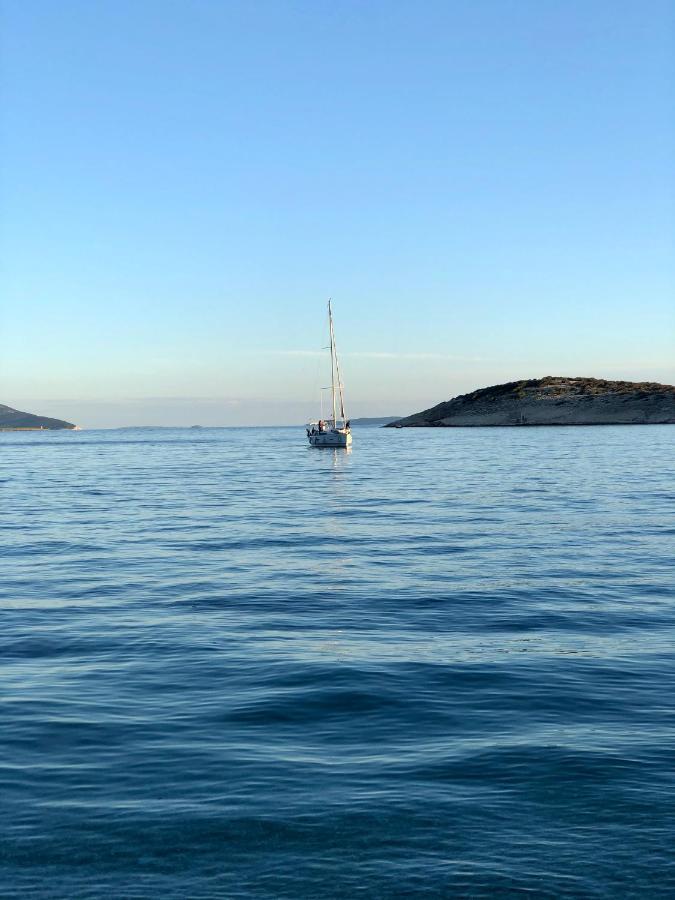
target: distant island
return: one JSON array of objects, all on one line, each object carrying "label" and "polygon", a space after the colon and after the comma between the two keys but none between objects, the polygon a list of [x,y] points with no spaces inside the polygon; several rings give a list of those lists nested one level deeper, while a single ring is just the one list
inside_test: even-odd
[{"label": "distant island", "polygon": [[517,381],[484,388],[455,398],[423,411],[390,423],[385,427],[432,427],[574,425],[647,424],[675,424],[675,386],[646,382],[613,381],[581,377],[573,378],[549,376],[543,378]]},{"label": "distant island", "polygon": [[29,430],[40,430],[75,429],[77,426],[71,423],[58,419],[40,416],[16,410],[8,406],[0,404],[0,431]]},{"label": "distant island", "polygon": [[400,420],[400,416],[389,416],[385,417],[364,417],[353,419],[350,421],[351,426],[382,426]]}]

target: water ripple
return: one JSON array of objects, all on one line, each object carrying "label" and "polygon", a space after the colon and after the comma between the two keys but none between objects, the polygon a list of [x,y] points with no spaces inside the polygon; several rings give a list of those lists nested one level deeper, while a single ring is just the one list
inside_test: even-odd
[{"label": "water ripple", "polygon": [[301,430],[204,429],[0,435],[3,556],[0,647],[3,727],[0,731],[0,867],[3,898],[299,898],[406,897],[669,898],[675,895],[675,705],[675,569],[673,547],[675,428],[359,430],[352,454],[307,449]]}]

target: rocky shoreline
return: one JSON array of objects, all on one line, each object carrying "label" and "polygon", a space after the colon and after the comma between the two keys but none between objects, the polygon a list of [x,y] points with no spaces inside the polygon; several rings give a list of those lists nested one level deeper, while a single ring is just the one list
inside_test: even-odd
[{"label": "rocky shoreline", "polygon": [[646,382],[611,381],[592,378],[572,378],[548,376],[544,378],[518,381],[484,388],[455,398],[389,424],[384,427],[463,427],[569,425],[663,424],[675,424],[675,386]]}]

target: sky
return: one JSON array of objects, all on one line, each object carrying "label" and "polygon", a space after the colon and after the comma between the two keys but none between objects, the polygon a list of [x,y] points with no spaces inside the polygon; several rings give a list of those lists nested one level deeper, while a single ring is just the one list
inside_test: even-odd
[{"label": "sky", "polygon": [[675,0],[606,0],[245,0],[2,0],[0,18],[2,109],[0,116],[0,403],[96,428],[138,424],[193,425],[293,424],[317,413],[320,390],[327,384],[325,302],[332,296],[349,415],[405,415],[485,385],[550,374],[675,382]]}]

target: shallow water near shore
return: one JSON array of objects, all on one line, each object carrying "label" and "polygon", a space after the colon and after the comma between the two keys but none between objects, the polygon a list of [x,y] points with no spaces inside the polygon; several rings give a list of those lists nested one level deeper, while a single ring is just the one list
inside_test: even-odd
[{"label": "shallow water near shore", "polygon": [[617,427],[355,430],[353,452],[307,448],[303,429],[184,429],[0,434],[2,504],[0,804],[0,895],[4,898],[127,898],[637,897],[675,896],[675,426]]}]

